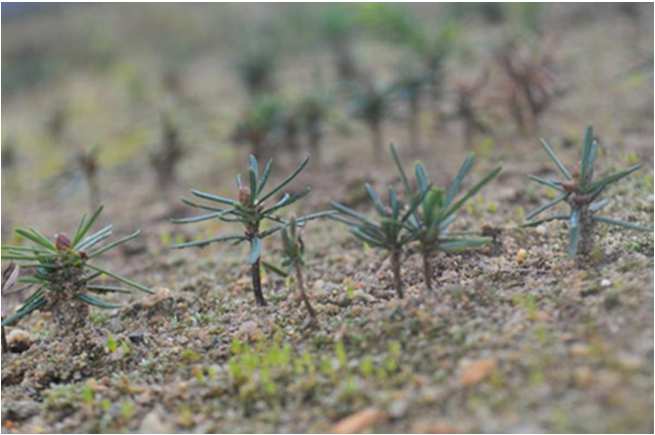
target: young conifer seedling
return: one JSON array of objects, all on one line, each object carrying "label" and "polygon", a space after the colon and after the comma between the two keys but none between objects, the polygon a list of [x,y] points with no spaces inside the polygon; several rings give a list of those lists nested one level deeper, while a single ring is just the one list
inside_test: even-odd
[{"label": "young conifer seedling", "polygon": [[388,115],[390,108],[390,96],[393,90],[393,87],[370,81],[367,81],[355,86],[353,100],[353,115],[365,123],[369,130],[373,149],[373,156],[376,161],[380,161],[381,155],[383,151],[383,124]]},{"label": "young conifer seedling", "polygon": [[298,113],[309,151],[313,157],[314,165],[319,165],[321,161],[321,142],[324,132],[324,125],[328,115],[329,103],[328,96],[317,92],[305,96],[299,103]]},{"label": "young conifer seedling", "polygon": [[232,139],[238,144],[245,144],[249,145],[251,154],[259,156],[272,154],[271,146],[276,132],[280,131],[282,125],[284,108],[280,99],[274,96],[269,95],[265,95],[256,98],[251,102],[238,123],[232,135]]},{"label": "young conifer seedling", "polygon": [[410,145],[414,152],[418,152],[420,148],[420,126],[422,95],[424,90],[429,83],[430,77],[425,74],[421,71],[414,69],[410,66],[405,66],[400,72],[394,86],[401,98],[407,102],[408,110],[408,138]]},{"label": "young conifer seedling", "polygon": [[100,192],[98,180],[98,170],[99,164],[98,160],[99,148],[97,145],[87,149],[83,149],[78,152],[76,157],[81,171],[87,183],[89,207],[90,212],[92,212],[98,208],[100,204]]},{"label": "young conifer seedling", "polygon": [[[34,269],[34,274],[19,277],[17,283],[32,284],[36,289],[15,312],[4,319],[2,325],[11,325],[33,312],[42,309],[51,311],[57,325],[62,328],[73,330],[84,326],[91,305],[103,309],[113,309],[121,307],[96,296],[111,293],[130,293],[129,287],[148,293],[153,293],[150,289],[127,278],[97,266],[94,261],[105,253],[137,237],[141,233],[139,231],[104,245],[99,244],[110,237],[112,233],[112,226],[108,225],[96,232],[88,234],[104,208],[100,207],[90,218],[83,216],[75,232],[72,240],[62,233],[56,235],[53,242],[35,229],[17,228],[15,234],[31,242],[31,246],[2,245],[2,260],[10,260],[18,262],[23,270]],[[104,276],[124,284],[127,288],[96,281]]]},{"label": "young conifer seedling", "polygon": [[421,192],[428,191],[420,205],[408,219],[406,225],[413,240],[418,241],[423,262],[423,269],[425,284],[428,290],[432,290],[432,266],[430,261],[433,254],[437,251],[454,252],[479,247],[492,241],[486,237],[472,237],[473,233],[449,233],[448,229],[455,219],[462,206],[500,173],[502,167],[497,167],[486,175],[457,200],[464,179],[472,169],[476,158],[472,154],[466,158],[452,182],[446,190],[436,187],[429,188],[430,182],[423,164],[419,162],[415,166],[416,179],[418,192],[414,194],[394,146],[392,143],[391,152],[402,179],[407,196],[416,196]]},{"label": "young conifer seedling", "polygon": [[[278,212],[296,202],[310,192],[309,186],[297,193],[285,193],[277,202],[271,203],[275,195],[281,192],[305,167],[309,161],[309,157],[305,158],[297,168],[279,184],[268,192],[263,193],[271,172],[272,159],[268,160],[260,175],[258,162],[254,155],[249,155],[248,184],[244,186],[239,175],[235,178],[238,191],[238,199],[233,199],[196,190],[191,191],[194,196],[215,203],[221,204],[221,207],[196,203],[183,198],[184,203],[192,207],[209,211],[209,213],[193,217],[173,220],[174,223],[182,224],[199,222],[218,219],[224,222],[240,223],[243,227],[244,233],[217,237],[207,240],[195,241],[174,245],[173,248],[201,247],[214,242],[231,242],[237,244],[244,242],[248,242],[250,246],[248,261],[251,266],[251,273],[254,296],[257,304],[261,306],[266,305],[261,286],[261,276],[260,271],[262,244],[263,239],[281,230],[288,225],[287,221],[277,215]],[[318,212],[295,219],[298,225],[311,220],[330,215],[332,212]],[[261,231],[261,223],[266,220],[272,221],[275,225],[269,229]]]},{"label": "young conifer seedling", "polygon": [[391,262],[395,288],[399,299],[404,297],[401,275],[401,262],[404,246],[412,241],[414,236],[408,230],[407,222],[422,202],[430,189],[430,185],[425,185],[422,190],[412,197],[407,207],[400,201],[395,190],[390,187],[388,191],[388,205],[384,204],[380,196],[367,182],[365,187],[377,213],[381,217],[379,222],[374,221],[363,214],[336,202],[331,202],[334,209],[340,213],[330,218],[348,225],[352,234],[369,245],[388,251],[391,256]]},{"label": "young conifer seedling", "polygon": [[177,179],[176,169],[179,161],[184,156],[184,149],[180,140],[179,129],[171,117],[168,113],[162,113],[161,120],[161,144],[157,150],[153,150],[150,154],[150,162],[155,172],[158,190],[164,195],[175,183]]},{"label": "young conifer seedling", "polygon": [[296,219],[292,217],[289,222],[289,225],[281,230],[281,234],[283,245],[283,258],[282,265],[288,269],[289,273],[295,273],[296,285],[302,300],[312,320],[316,320],[316,313],[312,306],[306,293],[303,273],[304,261],[304,243],[301,234],[302,228],[298,226]]},{"label": "young conifer seedling", "polygon": [[236,66],[236,70],[243,85],[250,97],[255,97],[262,94],[273,92],[275,87],[275,78],[277,67],[277,55],[273,47],[269,46],[254,46],[240,50],[240,58]]},{"label": "young conifer seedling", "polygon": [[[547,154],[557,167],[562,176],[562,180],[552,180],[530,175],[530,179],[555,190],[560,193],[552,200],[532,211],[526,216],[528,223],[524,226],[536,226],[542,223],[555,220],[567,220],[569,227],[569,235],[568,254],[572,257],[589,254],[593,246],[593,228],[596,223],[602,223],[640,231],[652,231],[652,229],[632,223],[595,215],[596,213],[608,204],[608,199],[599,199],[606,188],[640,168],[640,164],[634,165],[622,171],[606,175],[594,181],[594,166],[598,151],[599,145],[593,134],[593,129],[590,125],[585,131],[582,155],[578,167],[570,171],[556,155],[552,148],[544,139],[540,140]],[[571,211],[567,214],[558,214],[539,220],[533,220],[543,212],[562,202],[567,202]]]}]

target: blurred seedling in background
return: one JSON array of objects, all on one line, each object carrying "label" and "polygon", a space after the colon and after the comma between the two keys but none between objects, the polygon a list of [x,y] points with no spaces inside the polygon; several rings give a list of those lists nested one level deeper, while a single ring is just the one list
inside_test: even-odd
[{"label": "blurred seedling in background", "polygon": [[388,204],[383,203],[381,196],[366,182],[365,188],[372,203],[380,219],[379,221],[374,221],[365,215],[337,202],[332,202],[332,207],[340,213],[330,218],[348,225],[350,232],[357,238],[369,245],[387,251],[390,255],[395,288],[399,298],[403,298],[404,294],[401,275],[401,261],[404,247],[414,239],[414,234],[408,231],[408,221],[414,214],[416,210],[421,204],[431,188],[429,185],[421,186],[422,190],[412,195],[407,206],[400,201],[396,192],[391,186],[388,190]]},{"label": "blurred seedling in background", "polygon": [[345,83],[356,81],[360,74],[354,53],[354,42],[357,26],[357,20],[351,9],[338,4],[331,4],[323,11],[320,22],[320,27],[324,38],[332,54],[336,72],[339,80]]},{"label": "blurred seedling in background", "polygon": [[286,268],[290,274],[293,273],[295,274],[297,289],[304,304],[312,320],[316,321],[316,313],[312,306],[306,293],[303,271],[304,264],[304,252],[305,246],[301,234],[303,229],[297,225],[296,219],[293,216],[289,221],[289,225],[281,230],[281,235],[283,247],[283,257],[282,266]]},{"label": "blurred seedling in background", "polygon": [[299,122],[306,141],[307,147],[313,159],[315,165],[320,165],[322,159],[321,144],[325,128],[324,124],[328,115],[330,105],[330,101],[326,93],[316,92],[306,94],[299,102],[298,111]]},{"label": "blurred seedling in background", "polygon": [[278,127],[281,133],[281,140],[284,147],[290,154],[296,154],[300,148],[300,132],[301,128],[297,105],[294,102],[286,101],[281,102],[281,113],[279,120],[280,125]]},{"label": "blurred seedling in background", "polygon": [[98,159],[99,151],[99,147],[96,145],[89,148],[84,148],[78,151],[76,155],[78,166],[87,184],[88,194],[89,208],[91,212],[100,206],[100,192],[98,180],[98,173],[99,163]]},{"label": "blurred seedling in background", "polygon": [[277,67],[276,52],[271,46],[258,45],[243,48],[239,53],[240,57],[237,62],[236,69],[242,84],[250,97],[257,97],[261,95],[270,93],[275,90],[275,78]]},{"label": "blurred seedling in background", "polygon": [[354,117],[360,120],[366,125],[370,132],[373,156],[376,162],[380,162],[383,151],[383,123],[388,116],[391,108],[390,99],[394,87],[380,83],[367,80],[357,84],[352,87],[352,113]]},{"label": "blurred seedling in background", "polygon": [[150,162],[155,172],[157,185],[157,190],[160,190],[164,196],[177,181],[177,174],[176,169],[180,159],[184,156],[184,149],[181,142],[178,127],[169,113],[162,113],[161,118],[161,142],[159,148],[150,152]]},{"label": "blurred seedling in background", "polygon": [[413,68],[411,64],[403,63],[394,84],[394,90],[407,104],[408,114],[408,141],[413,152],[418,153],[421,147],[420,140],[420,124],[423,92],[430,83],[431,77],[427,75],[415,66]]},{"label": "blurred seedling in background", "polygon": [[2,138],[1,161],[2,170],[6,170],[12,168],[16,163],[17,158],[16,153],[17,145],[15,140],[12,136],[8,136]]},{"label": "blurred seedling in background", "polygon": [[[218,237],[206,240],[196,241],[173,245],[173,248],[181,248],[200,247],[217,242],[230,242],[235,245],[245,242],[249,243],[250,248],[248,259],[251,269],[252,284],[256,303],[261,306],[266,305],[261,286],[261,273],[260,269],[262,248],[262,240],[286,227],[289,223],[277,214],[283,209],[291,205],[308,194],[310,190],[309,186],[297,193],[284,193],[280,199],[271,204],[274,196],[282,191],[305,167],[309,161],[309,157],[305,158],[297,168],[281,182],[267,193],[263,193],[271,172],[272,160],[268,160],[260,175],[258,160],[251,154],[249,158],[248,179],[247,184],[243,184],[239,174],[236,178],[236,185],[238,192],[237,200],[196,190],[191,191],[194,196],[215,203],[221,204],[221,207],[196,203],[183,198],[184,203],[192,207],[208,211],[209,213],[193,217],[173,220],[174,223],[182,224],[206,221],[217,219],[224,222],[241,224],[244,230],[243,234],[236,234]],[[296,225],[302,225],[307,221],[330,215],[332,212],[320,212],[308,215],[296,219]],[[271,228],[262,231],[261,226],[263,221],[270,221],[274,224]]]},{"label": "blurred seedling in background", "polygon": [[395,147],[391,145],[391,152],[401,177],[405,189],[406,197],[418,197],[423,192],[427,192],[419,207],[408,217],[406,226],[412,240],[418,241],[423,262],[423,271],[426,288],[432,291],[432,265],[430,260],[436,251],[457,252],[482,246],[493,241],[487,237],[472,237],[477,233],[465,232],[449,232],[448,228],[456,218],[458,211],[486,185],[496,177],[502,169],[500,166],[490,172],[458,199],[465,178],[473,168],[475,161],[475,156],[471,154],[466,158],[455,177],[446,190],[435,186],[430,188],[431,183],[423,164],[419,162],[415,166],[415,171],[417,190],[414,191],[402,166]]},{"label": "blurred seedling in background", "polygon": [[[527,222],[525,226],[537,226],[545,222],[557,220],[568,220],[569,234],[568,253],[570,257],[590,255],[593,247],[593,230],[596,223],[602,223],[635,230],[652,232],[654,228],[595,215],[608,204],[609,199],[600,199],[600,195],[611,185],[634,172],[640,168],[640,164],[636,164],[624,170],[611,174],[607,174],[594,181],[594,166],[598,152],[599,145],[593,134],[593,129],[590,125],[585,131],[582,154],[580,162],[572,171],[567,168],[556,155],[552,148],[545,140],[541,139],[542,144],[549,157],[557,167],[562,176],[560,180],[546,179],[532,175],[528,176],[531,180],[557,191],[558,195],[553,200],[546,203],[526,215]],[[540,220],[533,220],[542,213],[562,202],[566,202],[570,208],[570,212],[566,214],[556,214]]]},{"label": "blurred seedling in background", "polygon": [[283,106],[279,98],[269,95],[265,95],[257,98],[251,102],[249,106],[243,114],[232,135],[232,140],[238,144],[248,144],[250,147],[251,154],[259,156],[269,156],[273,154],[271,148],[274,142],[274,138],[280,127],[281,121],[283,114]]},{"label": "blurred seedling in background", "polygon": [[506,105],[518,129],[523,134],[533,134],[539,126],[540,120],[556,99],[563,96],[565,92],[554,73],[553,46],[546,42],[542,43],[537,48],[526,45],[521,45],[514,40],[510,40],[496,55],[497,61],[505,74],[506,80],[504,88]]},{"label": "blurred seedling in background", "polygon": [[62,141],[70,122],[70,113],[68,105],[65,100],[58,100],[54,105],[50,113],[46,122],[46,129],[52,140],[58,143]]},{"label": "blurred seedling in background", "polygon": [[454,21],[451,20],[442,24],[436,32],[432,32],[432,27],[428,28],[423,28],[417,27],[409,41],[409,46],[416,54],[418,60],[423,66],[428,88],[432,96],[431,100],[435,121],[439,116],[439,107],[438,103],[443,93],[443,87],[446,82],[446,75],[445,66],[448,59],[454,51],[454,45],[456,37],[458,33],[458,28]]},{"label": "blurred seedling in background", "polygon": [[[28,284],[36,288],[15,313],[8,316],[2,321],[2,325],[12,325],[37,310],[46,310],[52,312],[56,325],[63,330],[72,331],[85,327],[90,306],[105,309],[113,309],[121,307],[96,296],[114,293],[131,293],[130,288],[152,294],[150,289],[127,278],[97,266],[94,261],[105,253],[137,237],[141,233],[139,231],[104,245],[100,244],[112,235],[112,225],[107,226],[94,233],[89,233],[104,208],[100,207],[91,217],[83,216],[75,232],[72,240],[62,233],[56,235],[53,242],[35,229],[19,228],[15,230],[17,235],[31,242],[31,246],[22,246],[2,245],[2,260],[11,260],[19,263],[22,270],[34,270],[32,274],[21,276],[16,282],[23,284]],[[106,284],[106,280],[98,281],[103,278],[114,279],[127,287]]]},{"label": "blurred seedling in background", "polygon": [[454,91],[456,95],[455,112],[449,115],[448,118],[457,119],[461,121],[462,125],[462,134],[464,145],[466,149],[472,149],[474,140],[476,134],[487,134],[491,133],[491,129],[482,119],[479,113],[481,107],[476,103],[488,81],[489,75],[487,70],[484,70],[480,76],[471,81],[467,81],[461,80],[455,83],[455,87]]}]

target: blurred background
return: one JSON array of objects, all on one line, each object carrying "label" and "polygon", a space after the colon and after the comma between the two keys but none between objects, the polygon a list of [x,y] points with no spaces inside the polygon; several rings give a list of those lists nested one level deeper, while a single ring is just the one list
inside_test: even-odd
[{"label": "blurred background", "polygon": [[319,191],[344,197],[349,182],[386,177],[388,142],[395,141],[404,154],[424,160],[447,180],[465,152],[474,151],[489,162],[510,161],[506,177],[523,176],[538,152],[536,137],[545,135],[574,156],[585,126],[593,123],[605,146],[615,150],[620,160],[642,159],[652,166],[653,112],[653,4],[593,4],[483,3],[447,4],[2,4],[2,202],[3,236],[17,219],[50,229],[100,202],[109,204],[109,214],[121,222],[163,219],[177,213],[177,198],[192,185],[216,193],[231,192],[235,165],[241,167],[248,152],[275,159],[276,165],[289,168],[309,152],[313,161],[309,176]]}]

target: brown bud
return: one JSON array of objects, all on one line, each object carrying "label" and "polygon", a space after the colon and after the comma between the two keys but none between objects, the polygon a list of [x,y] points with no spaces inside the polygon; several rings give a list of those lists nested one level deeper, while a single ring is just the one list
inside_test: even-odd
[{"label": "brown bud", "polygon": [[239,192],[238,197],[239,202],[243,205],[249,205],[250,203],[251,194],[250,189],[244,186],[240,188]]},{"label": "brown bud", "polygon": [[571,193],[575,191],[577,188],[577,184],[574,182],[561,182],[561,184],[563,188],[567,193]]},{"label": "brown bud", "polygon": [[71,248],[71,243],[70,239],[64,234],[60,233],[55,235],[55,245],[57,250],[59,251],[63,251]]}]

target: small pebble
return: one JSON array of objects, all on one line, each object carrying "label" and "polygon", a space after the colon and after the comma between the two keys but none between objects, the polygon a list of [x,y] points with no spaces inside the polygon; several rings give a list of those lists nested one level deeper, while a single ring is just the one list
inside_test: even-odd
[{"label": "small pebble", "polygon": [[13,329],[6,337],[8,346],[11,351],[16,353],[20,353],[26,350],[32,345],[33,339],[31,335],[26,331],[19,329]]},{"label": "small pebble", "polygon": [[528,255],[526,250],[522,248],[518,250],[516,256],[516,260],[517,264],[521,265],[522,264],[526,261]]}]

